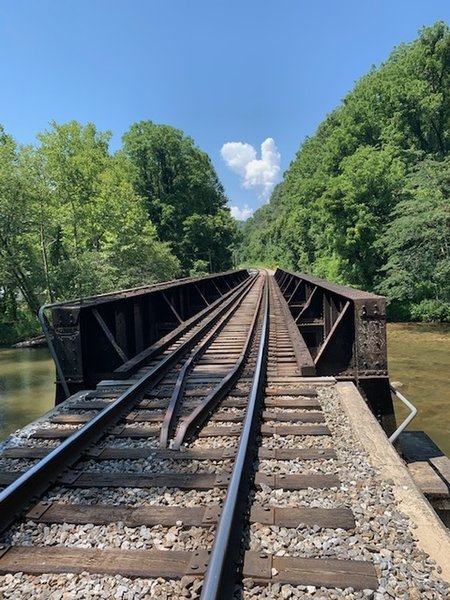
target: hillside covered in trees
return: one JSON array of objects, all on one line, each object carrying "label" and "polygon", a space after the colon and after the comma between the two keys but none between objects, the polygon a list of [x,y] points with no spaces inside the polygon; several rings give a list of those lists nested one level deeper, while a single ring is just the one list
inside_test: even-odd
[{"label": "hillside covered in trees", "polygon": [[338,282],[377,291],[388,296],[391,317],[429,320],[450,320],[450,31],[446,24],[440,22],[422,30],[417,40],[397,47],[386,62],[363,77],[343,101],[320,125],[315,135],[304,141],[280,184],[275,188],[269,203],[258,210],[242,229],[241,261],[248,263],[263,262],[317,275]]},{"label": "hillside covered in trees", "polygon": [[40,304],[171,279],[183,275],[226,270],[232,266],[232,252],[237,227],[226,205],[227,200],[209,157],[179,130],[147,121],[134,124],[124,136],[122,148],[114,154],[109,151],[110,133],[99,132],[92,123],[85,126],[73,121],[62,125],[52,123],[51,128],[37,136],[38,142],[35,146],[19,146],[0,126],[0,344],[16,340],[39,330],[35,316]]}]

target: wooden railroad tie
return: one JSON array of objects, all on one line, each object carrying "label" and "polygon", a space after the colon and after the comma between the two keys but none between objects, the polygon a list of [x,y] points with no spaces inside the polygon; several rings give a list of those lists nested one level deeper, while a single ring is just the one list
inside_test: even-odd
[{"label": "wooden railroad tie", "polygon": [[[178,579],[186,575],[204,576],[208,565],[209,552],[205,550],[198,550],[194,552],[178,551],[103,549],[68,547],[12,546],[0,549],[0,574],[20,572],[30,574],[55,573],[80,573],[85,572],[132,577]],[[378,581],[373,564],[368,561],[337,559],[322,559],[290,557],[286,556],[279,557],[252,551],[245,553],[243,576],[254,579],[258,584],[266,584],[278,582],[284,584],[322,586],[332,588],[377,589]]]}]

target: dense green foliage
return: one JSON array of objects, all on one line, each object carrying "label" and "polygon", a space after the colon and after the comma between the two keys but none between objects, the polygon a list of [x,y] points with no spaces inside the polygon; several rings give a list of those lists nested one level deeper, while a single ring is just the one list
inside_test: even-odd
[{"label": "dense green foliage", "polygon": [[281,183],[275,188],[269,204],[259,209],[243,228],[242,262],[265,261],[370,290],[377,290],[388,295],[392,315],[422,319],[450,319],[450,257],[449,253],[450,205],[450,30],[441,22],[423,30],[417,40],[396,48],[388,61],[362,78],[339,106],[322,123],[314,136],[305,140]]},{"label": "dense green foliage", "polygon": [[[20,147],[0,127],[0,344],[39,331],[34,315],[42,303],[83,296],[170,279],[182,274],[207,272],[210,266],[217,270],[231,267],[231,248],[236,232],[234,222],[225,206],[226,198],[208,157],[177,129],[147,123],[135,124],[125,136],[123,149],[115,154],[109,152],[109,133],[98,132],[93,124],[83,126],[74,121],[63,125],[52,123],[50,130],[38,135],[39,146]],[[145,156],[145,163],[139,164],[140,149]]]},{"label": "dense green foliage", "polygon": [[231,266],[232,248],[236,232],[236,226],[226,205],[227,199],[210,160],[208,156],[195,146],[191,138],[183,136],[181,131],[165,125],[156,125],[149,121],[143,121],[133,125],[124,136],[124,154],[133,164],[133,179],[136,192],[145,199],[145,204],[149,215],[161,239],[169,241],[174,252],[185,270],[191,269],[195,260],[203,260],[208,262],[212,271],[221,271]]}]

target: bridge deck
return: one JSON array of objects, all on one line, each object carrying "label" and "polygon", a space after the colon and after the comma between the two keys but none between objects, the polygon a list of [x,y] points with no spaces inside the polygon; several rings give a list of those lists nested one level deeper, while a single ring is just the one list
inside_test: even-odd
[{"label": "bridge deck", "polygon": [[[95,389],[77,392],[35,423],[16,433],[0,447],[0,484],[5,488],[0,499],[11,513],[2,512],[3,533],[0,542],[0,593],[5,597],[52,597],[56,588],[61,597],[94,597],[99,594],[125,598],[198,597],[210,590],[209,567],[217,558],[223,528],[232,524],[231,546],[223,556],[238,556],[242,539],[244,555],[241,576],[232,568],[234,559],[225,562],[219,596],[226,591],[231,572],[243,598],[345,597],[446,598],[450,576],[450,538],[353,383],[328,376],[304,375],[315,366],[306,343],[295,353],[292,321],[273,279],[262,276],[245,284],[211,324],[209,315],[128,378],[102,380]],[[28,477],[30,472],[76,440],[80,440],[71,458],[60,461],[22,505],[8,503],[8,491]],[[240,478],[236,499],[237,515],[226,521],[236,473]],[[98,422],[103,424],[102,433],[84,434]],[[118,405],[117,416],[106,421]]]}]

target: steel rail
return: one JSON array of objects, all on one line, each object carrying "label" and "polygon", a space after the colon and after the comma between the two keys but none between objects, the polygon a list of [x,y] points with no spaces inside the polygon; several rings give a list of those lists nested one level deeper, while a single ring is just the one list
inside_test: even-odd
[{"label": "steel rail", "polygon": [[174,428],[178,412],[180,401],[184,392],[189,372],[193,369],[196,363],[204,354],[220,332],[225,326],[238,309],[256,282],[256,278],[253,278],[252,283],[236,300],[232,306],[201,342],[199,346],[187,360],[184,364],[180,371],[162,423],[160,437],[160,448],[166,448],[169,442],[169,438]]},{"label": "steel rail", "polygon": [[117,368],[111,375],[111,379],[119,379],[125,376],[130,376],[136,372],[143,364],[153,359],[155,355],[163,351],[180,338],[183,334],[196,325],[209,314],[214,314],[218,307],[225,306],[225,302],[236,297],[239,293],[247,287],[254,278],[248,278],[229,291],[217,299],[201,311],[182,323],[174,330],[156,342],[151,346],[145,349],[125,363]]},{"label": "steel rail", "polygon": [[[217,312],[188,339],[177,347],[169,354],[163,357],[161,361],[145,374],[91,420],[79,429],[42,459],[3,490],[0,494],[0,532],[7,528],[35,497],[43,493],[57,478],[62,471],[75,463],[89,446],[95,443],[106,434],[109,429],[116,424],[123,414],[137,402],[148,387],[156,385],[164,376],[186,353],[190,351],[205,334],[217,321],[228,308],[235,298],[233,294]],[[234,294],[245,293],[245,287]],[[246,280],[247,286],[254,282]]]},{"label": "steel rail", "polygon": [[256,365],[241,436],[230,481],[218,524],[214,543],[203,585],[201,596],[201,600],[215,600],[233,597],[235,583],[241,551],[241,541],[244,516],[248,508],[248,498],[250,490],[251,480],[250,474],[256,454],[256,446],[255,442],[260,420],[261,405],[260,401],[266,374],[269,325],[269,287],[266,280],[264,299],[264,315]]},{"label": "steel rail", "polygon": [[263,297],[263,293],[267,285],[266,280],[261,289],[257,303],[257,307],[255,311],[243,349],[233,368],[230,371],[220,382],[201,402],[188,416],[183,419],[179,425],[174,439],[172,445],[173,449],[178,450],[188,437],[192,436],[213,411],[216,406],[231,389],[235,384],[239,377],[251,348],[251,344],[255,334],[257,322]]},{"label": "steel rail", "polygon": [[[182,323],[171,332],[116,369],[110,376],[114,379],[130,376],[140,367],[146,362],[150,361],[155,355],[160,353],[182,336],[187,331],[208,315],[213,313],[223,302],[231,298],[248,284],[251,278],[245,280],[187,320]],[[70,395],[70,390],[53,343],[53,328],[50,324],[45,312],[46,310],[66,304],[63,302],[42,305],[38,312],[38,319],[41,325],[51,355],[54,362],[58,377],[63,389],[66,400]],[[105,297],[111,294],[104,294]]]}]

